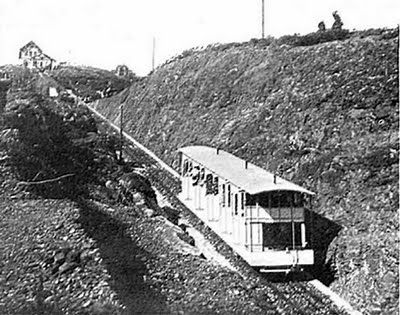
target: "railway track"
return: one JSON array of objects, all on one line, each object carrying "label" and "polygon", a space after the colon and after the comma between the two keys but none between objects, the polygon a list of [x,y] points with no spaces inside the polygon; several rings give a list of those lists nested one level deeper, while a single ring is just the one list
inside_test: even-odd
[{"label": "railway track", "polygon": [[[257,278],[257,280],[263,284],[263,287],[267,289],[266,302],[275,305],[276,309],[276,313],[281,314],[298,314],[303,315],[319,314],[323,315],[328,314],[347,314],[337,308],[328,297],[318,292],[306,282],[290,282],[274,283],[268,280],[260,273],[254,275],[255,271],[242,260],[240,264],[230,261],[244,273],[249,272],[249,269],[243,272],[243,268],[251,269],[250,273]],[[199,220],[193,215],[191,215],[190,210],[185,207],[166,187],[156,184],[158,189],[165,196],[172,206],[180,211],[184,215],[190,216],[192,220]],[[217,235],[211,232],[207,231],[203,228],[203,233],[207,233],[208,238],[212,239],[218,243],[223,242]],[[232,260],[232,256],[237,256],[229,248],[225,255],[228,260]],[[159,179],[152,178],[153,183],[159,183]],[[195,227],[201,230],[201,224]],[[247,273],[244,277],[249,277]]]},{"label": "railway track", "polygon": [[[320,293],[313,288],[306,282],[290,282],[274,283],[265,279],[261,273],[256,273],[257,280],[262,283],[264,288],[267,288],[266,302],[275,305],[276,309],[276,313],[281,314],[302,314],[306,315],[319,314],[323,315],[328,314],[346,314],[346,313],[338,309],[327,296]],[[181,202],[170,193],[168,193],[166,188],[158,186],[157,189],[161,190],[173,207],[177,209],[182,213],[187,214],[190,210],[185,207]],[[223,242],[216,234],[207,232],[209,238],[212,238],[218,242]],[[235,255],[232,251],[226,257],[228,260]],[[243,265],[247,265],[243,260],[239,269],[243,268]],[[249,266],[245,266],[244,268],[248,268],[254,270]],[[193,214],[192,219],[197,220]],[[157,182],[153,178],[153,182]],[[231,263],[235,265],[235,261]]]},{"label": "railway track", "polygon": [[327,298],[324,298],[320,295],[315,294],[307,285],[301,282],[290,282],[286,283],[273,284],[276,290],[282,294],[287,298],[296,301],[296,309],[299,313],[304,314],[340,314],[343,313],[330,305],[332,302],[327,300]]},{"label": "railway track", "polygon": [[[309,314],[317,315],[349,314],[361,314],[351,309],[344,310],[337,307],[327,295],[323,294],[306,281],[293,281],[277,283],[269,281],[261,274],[257,273],[240,258],[214,233],[209,229],[188,209],[180,202],[176,196],[178,190],[177,183],[177,173],[168,166],[153,154],[149,155],[149,150],[144,151],[142,145],[137,146],[137,142],[130,141],[130,143],[124,145],[124,154],[141,163],[149,172],[150,179],[152,183],[164,196],[172,206],[178,210],[215,245],[224,249],[223,255],[236,267],[241,271],[243,277],[250,278],[262,285],[265,292],[265,304],[259,306],[266,310],[266,314]],[[119,132],[119,128],[110,122],[104,117],[88,106],[91,111],[96,114],[98,120],[107,131],[116,134]]]}]

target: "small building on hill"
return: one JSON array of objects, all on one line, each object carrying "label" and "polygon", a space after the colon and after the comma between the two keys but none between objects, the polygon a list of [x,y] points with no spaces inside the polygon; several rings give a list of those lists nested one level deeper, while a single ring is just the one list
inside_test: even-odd
[{"label": "small building on hill", "polygon": [[130,75],[130,71],[128,67],[125,65],[118,65],[116,68],[115,72],[117,76],[121,76],[125,77]]},{"label": "small building on hill", "polygon": [[9,72],[0,70],[0,80],[7,80],[11,79],[11,76]]},{"label": "small building on hill", "polygon": [[43,52],[39,46],[35,42],[31,41],[25,45],[20,49],[19,54],[19,58],[24,66],[31,69],[38,69],[40,70],[53,69],[56,61],[52,58]]}]

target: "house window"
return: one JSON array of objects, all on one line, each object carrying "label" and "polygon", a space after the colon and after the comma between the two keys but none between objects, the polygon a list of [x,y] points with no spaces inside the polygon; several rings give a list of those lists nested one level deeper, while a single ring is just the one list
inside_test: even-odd
[{"label": "house window", "polygon": [[252,206],[256,205],[256,196],[254,195],[246,194],[245,203],[246,206]]},{"label": "house window", "polygon": [[230,207],[231,205],[231,186],[229,183],[227,186],[227,206]]},{"label": "house window", "polygon": [[206,177],[205,181],[206,191],[206,195],[210,195],[214,193],[214,186],[213,181],[214,183],[213,175],[211,174],[207,174]]},{"label": "house window", "polygon": [[271,208],[279,208],[281,206],[280,203],[280,193],[276,192],[272,192],[271,195]]},{"label": "house window", "polygon": [[[301,232],[301,223],[284,223],[269,223],[267,224],[263,224],[263,242],[265,247],[268,247],[278,249],[292,248],[293,244],[296,247],[302,245]],[[294,235],[292,234],[294,229]],[[292,243],[294,239],[294,244]]]},{"label": "house window", "polygon": [[237,215],[238,215],[238,194],[234,194],[234,214]]},{"label": "house window", "polygon": [[221,196],[221,206],[225,207],[225,202],[226,198],[225,200],[226,196],[225,198],[226,189],[226,185],[224,184],[222,184],[221,187],[222,191]]},{"label": "house window", "polygon": [[243,192],[241,192],[241,210],[244,210],[245,208],[245,202],[246,194]]},{"label": "house window", "polygon": [[296,192],[294,195],[294,201],[293,199],[294,207],[303,207],[304,202],[303,197],[300,193]]},{"label": "house window", "polygon": [[187,176],[189,172],[189,161],[185,159],[183,163],[182,177],[183,176]]}]

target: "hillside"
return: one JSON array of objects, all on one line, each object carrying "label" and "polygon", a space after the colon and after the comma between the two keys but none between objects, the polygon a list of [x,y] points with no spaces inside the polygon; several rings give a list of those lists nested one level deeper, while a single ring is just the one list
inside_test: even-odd
[{"label": "hillside", "polygon": [[[218,243],[219,251],[226,254],[217,259],[204,248],[209,244],[211,232],[191,216],[189,211],[161,191],[157,195],[154,187],[162,188],[162,170],[142,151],[134,147],[129,147],[130,155],[121,160],[117,158],[118,138],[110,132],[108,125],[96,120],[82,102],[71,102],[62,97],[49,97],[46,92],[57,83],[45,74],[16,67],[12,73],[12,81],[1,85],[3,94],[9,86],[6,103],[0,114],[0,315],[62,315],[201,314],[344,314],[329,299],[307,283],[297,285],[294,281],[277,285],[264,279],[236,257],[224,244]],[[191,237],[187,232],[189,228],[208,233],[208,240]]]},{"label": "hillside", "polygon": [[108,97],[115,94],[128,87],[132,82],[138,79],[133,75],[126,77],[118,77],[115,73],[103,69],[81,66],[62,66],[49,72],[50,76],[62,85],[64,88],[72,90],[74,93],[87,101],[93,101],[104,97]]},{"label": "hillside", "polygon": [[[46,97],[43,81],[52,82],[36,73],[16,70],[13,74],[12,86],[8,94],[8,101],[0,116],[0,313],[5,315],[62,314],[96,315],[145,313],[150,314],[174,314],[190,310],[201,313],[212,310],[217,311],[264,314],[274,307],[265,295],[270,293],[270,288],[255,284],[259,293],[251,295],[246,289],[254,280],[245,283],[237,274],[201,256],[201,251],[188,243],[185,232],[161,216],[162,211],[155,201],[155,194],[147,179],[134,171],[144,166],[139,159],[120,163],[116,158],[117,140],[96,122],[85,107]],[[121,190],[120,182],[127,178],[131,181],[129,189]],[[196,296],[187,293],[196,291]]]},{"label": "hillside", "polygon": [[113,97],[92,103],[94,107],[118,124],[119,104],[125,104],[125,127],[128,132],[176,168],[175,153],[177,148],[192,144],[202,144],[220,147],[316,192],[314,211],[329,221],[330,226],[316,226],[317,267],[314,274],[359,309],[367,314],[396,314],[398,305],[398,272],[399,268],[398,237],[398,101],[398,30],[372,30],[348,34],[347,39],[326,42],[313,45],[313,41],[295,41],[291,38],[282,41],[252,41],[242,44],[214,45],[201,50],[188,51],[158,68],[148,77]]}]

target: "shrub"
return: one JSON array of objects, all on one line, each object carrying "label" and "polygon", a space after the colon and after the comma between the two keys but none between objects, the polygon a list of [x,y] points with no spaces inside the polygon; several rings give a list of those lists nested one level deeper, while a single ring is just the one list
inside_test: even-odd
[{"label": "shrub", "polygon": [[93,122],[84,111],[77,109],[70,109],[63,113],[57,113],[55,103],[43,100],[40,96],[32,95],[31,99],[22,101],[15,101],[8,104],[4,116],[5,127],[18,131],[16,139],[8,144],[8,150],[11,157],[11,162],[18,175],[20,180],[30,182],[57,178],[69,174],[75,174],[67,179],[55,182],[51,185],[39,185],[31,186],[35,192],[44,195],[56,196],[75,194],[80,189],[78,184],[92,178],[93,172],[96,166],[94,162],[94,154],[87,142],[79,140],[88,138],[88,134],[97,132]]},{"label": "shrub", "polygon": [[307,34],[303,36],[297,35],[298,34],[293,35],[289,35],[283,36],[277,40],[279,44],[285,44],[293,46],[309,46],[332,41],[338,40],[342,40],[346,39],[350,37],[350,32],[347,30],[328,30],[323,32],[315,32]]}]

